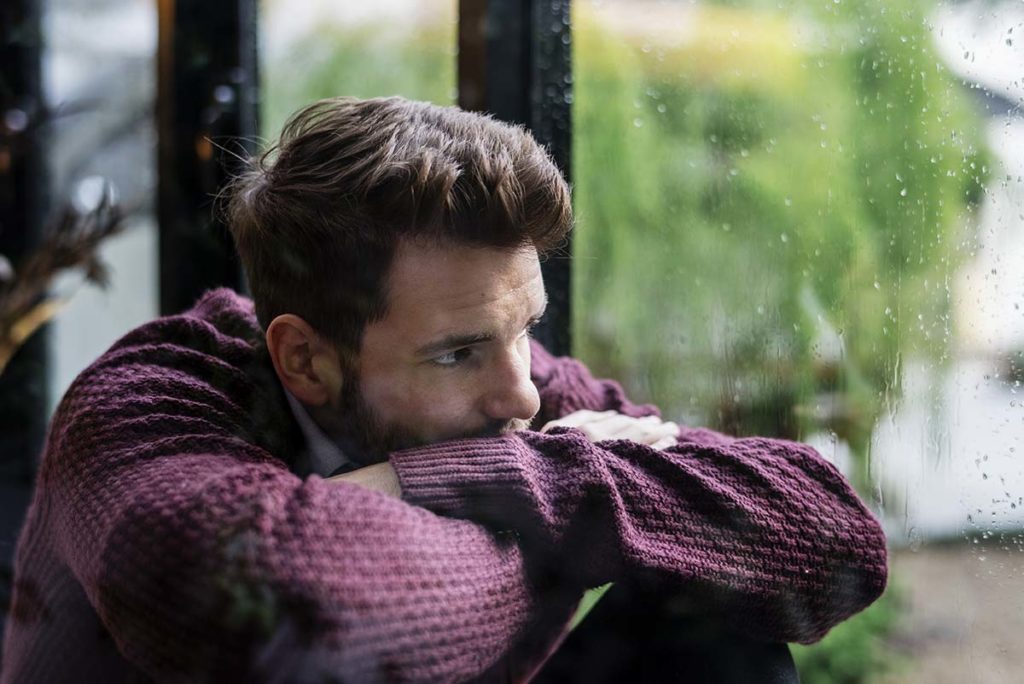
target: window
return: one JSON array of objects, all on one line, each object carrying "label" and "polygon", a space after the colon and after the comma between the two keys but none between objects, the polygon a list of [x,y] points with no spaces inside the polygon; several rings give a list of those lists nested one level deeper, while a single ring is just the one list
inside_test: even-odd
[{"label": "window", "polygon": [[906,660],[898,681],[1008,681],[1012,679],[1020,585],[1023,471],[1016,453],[1021,435],[1019,229],[1024,223],[1020,193],[1018,8],[1008,3],[848,2],[622,2],[590,0],[575,4],[574,172],[577,219],[574,266],[576,352],[604,374],[625,379],[632,392],[649,396],[672,416],[739,434],[768,434],[810,442],[845,471],[884,521],[893,548],[891,590],[881,602],[836,630],[821,647],[793,649],[806,681],[840,681],[839,666],[875,682],[885,661]]}]

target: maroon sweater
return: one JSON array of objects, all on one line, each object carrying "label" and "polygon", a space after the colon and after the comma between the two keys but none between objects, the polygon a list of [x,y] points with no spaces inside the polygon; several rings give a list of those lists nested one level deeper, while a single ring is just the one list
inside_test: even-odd
[{"label": "maroon sweater", "polygon": [[[768,438],[733,439],[710,431],[683,428],[678,445],[662,452],[624,440],[592,444],[576,429],[447,442],[391,454],[403,491],[402,501],[353,485],[294,474],[303,442],[263,348],[251,303],[224,289],[207,294],[190,312],[153,321],[126,335],[75,380],[53,418],[34,498],[19,544],[13,600],[6,629],[3,682],[227,681],[521,680],[529,677],[556,645],[583,589],[614,581],[642,582],[763,640],[811,642],[879,596],[886,582],[886,544],[880,527],[837,470],[807,446]],[[537,424],[582,408],[642,415],[655,409],[629,403],[616,383],[594,380],[582,365],[534,346],[532,373],[543,403]]]}]

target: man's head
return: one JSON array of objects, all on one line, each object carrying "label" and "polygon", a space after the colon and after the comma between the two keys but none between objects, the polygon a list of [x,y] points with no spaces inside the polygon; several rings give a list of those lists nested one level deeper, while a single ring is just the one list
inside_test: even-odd
[{"label": "man's head", "polygon": [[480,115],[397,98],[363,101],[344,98],[319,102],[298,112],[286,125],[279,143],[257,160],[233,185],[228,217],[276,369],[285,387],[304,403],[322,426],[375,458],[392,448],[470,434],[491,434],[523,423],[537,410],[536,392],[529,383],[529,348],[522,333],[545,304],[537,257],[562,243],[572,223],[568,189],[557,168],[527,132]]}]

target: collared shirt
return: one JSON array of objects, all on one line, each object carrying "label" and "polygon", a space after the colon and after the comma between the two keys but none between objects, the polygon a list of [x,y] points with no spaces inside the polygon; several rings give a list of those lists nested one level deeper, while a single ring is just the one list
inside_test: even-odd
[{"label": "collared shirt", "polygon": [[285,395],[292,412],[303,434],[308,462],[306,470],[326,478],[342,468],[352,469],[356,466],[343,452],[323,431],[315,422],[301,403],[286,390]]}]

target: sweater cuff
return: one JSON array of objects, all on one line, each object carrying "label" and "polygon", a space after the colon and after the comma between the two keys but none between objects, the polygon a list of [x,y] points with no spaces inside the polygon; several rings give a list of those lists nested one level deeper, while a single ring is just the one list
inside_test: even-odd
[{"label": "sweater cuff", "polygon": [[522,470],[528,446],[514,436],[479,438],[442,442],[395,452],[388,457],[399,479],[403,500],[441,514],[462,516],[479,511],[480,504],[490,497],[505,500],[508,494],[523,484]]}]

